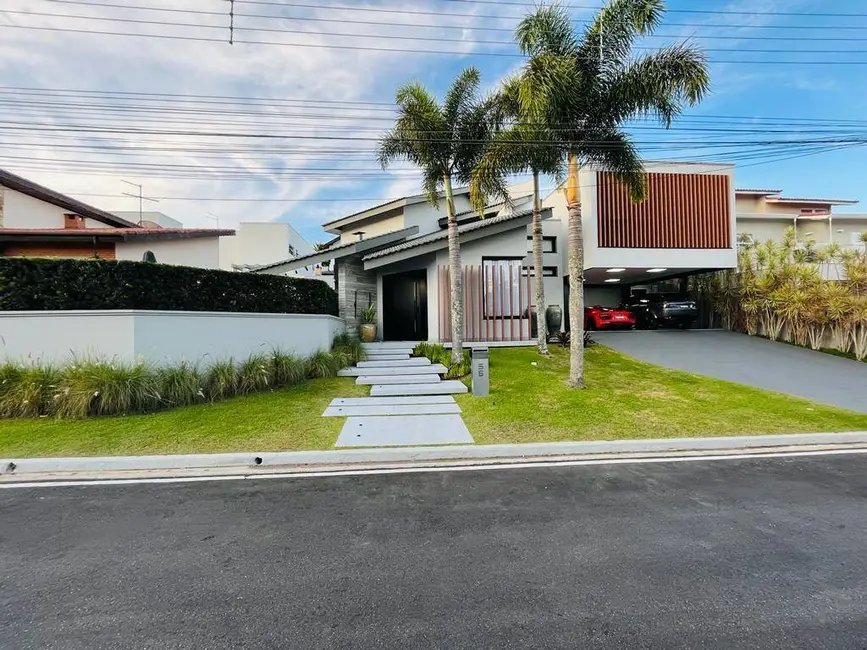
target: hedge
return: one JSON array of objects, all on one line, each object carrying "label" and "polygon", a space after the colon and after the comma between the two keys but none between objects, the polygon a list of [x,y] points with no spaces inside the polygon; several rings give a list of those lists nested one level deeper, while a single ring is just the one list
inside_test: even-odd
[{"label": "hedge", "polygon": [[87,310],[150,310],[322,314],[338,315],[337,293],[323,282],[318,280],[125,261],[18,258],[0,258],[0,311]]}]

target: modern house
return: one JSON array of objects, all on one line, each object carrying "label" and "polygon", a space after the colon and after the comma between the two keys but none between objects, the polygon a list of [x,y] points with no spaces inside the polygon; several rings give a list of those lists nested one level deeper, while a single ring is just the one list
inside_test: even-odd
[{"label": "modern house", "polygon": [[[582,217],[585,239],[585,292],[589,304],[618,304],[634,286],[649,290],[672,278],[737,266],[734,172],[733,165],[658,162],[647,164],[649,195],[644,203],[633,203],[620,183],[604,169],[586,169],[581,173]],[[418,195],[392,201],[324,224],[325,230],[335,236],[327,250],[265,266],[256,272],[280,274],[326,260],[334,260],[340,311],[350,331],[357,330],[361,310],[376,303],[379,337],[388,340],[451,340],[451,306],[447,232],[444,212],[429,205],[424,196]],[[529,341],[533,301],[531,243],[531,194],[526,184],[513,187],[513,205],[491,204],[481,219],[471,208],[466,188],[456,192],[463,272],[465,341]],[[543,199],[544,269],[546,301],[566,309],[569,283],[566,233],[567,211],[564,193],[556,190]]]},{"label": "modern house", "polygon": [[856,205],[857,201],[841,199],[801,198],[784,197],[781,190],[753,189],[739,189],[736,193],[736,212],[739,240],[744,244],[763,242],[768,240],[781,241],[788,228],[794,227],[798,242],[812,241],[821,246],[833,242],[845,247],[863,247],[859,236],[867,230],[867,214],[835,213],[835,207]]},{"label": "modern house", "polygon": [[220,268],[219,238],[234,236],[234,230],[175,228],[143,226],[81,202],[4,170],[0,170],[0,256],[41,257],[67,257],[147,261],[206,268]]}]

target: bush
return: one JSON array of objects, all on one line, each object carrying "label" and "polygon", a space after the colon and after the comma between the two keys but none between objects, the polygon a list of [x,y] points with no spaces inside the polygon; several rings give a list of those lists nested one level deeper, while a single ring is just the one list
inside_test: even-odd
[{"label": "bush", "polygon": [[0,310],[115,310],[119,309],[320,314],[338,315],[337,292],[318,280],[124,261],[18,258],[0,258]]},{"label": "bush", "polygon": [[470,353],[467,349],[463,353],[463,359],[457,362],[453,362],[451,356],[451,351],[440,344],[418,343],[413,350],[412,356],[419,357],[426,357],[430,360],[432,364],[441,364],[448,368],[447,372],[443,375],[445,379],[460,379],[470,374],[472,366]]},{"label": "bush", "polygon": [[367,352],[361,340],[351,338],[346,334],[342,334],[335,337],[332,349],[332,353],[343,355],[344,359],[343,366],[354,365],[367,359]]},{"label": "bush", "polygon": [[154,367],[145,363],[133,364],[115,361],[76,360],[65,368],[11,363],[0,364],[0,418],[28,418],[52,416],[71,418],[147,413],[209,401],[214,402],[236,396],[299,384],[307,379],[334,377],[356,347],[350,344],[343,349],[336,348],[333,352],[319,351],[306,360],[277,350],[264,354],[254,354],[239,364],[231,359],[216,362],[204,371],[186,361],[167,367]]}]

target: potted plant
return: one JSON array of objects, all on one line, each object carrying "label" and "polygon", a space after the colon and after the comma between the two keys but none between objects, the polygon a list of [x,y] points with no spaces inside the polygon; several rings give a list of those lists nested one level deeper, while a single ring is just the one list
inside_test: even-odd
[{"label": "potted plant", "polygon": [[360,314],[360,320],[361,324],[359,330],[361,339],[365,342],[373,342],[376,338],[377,331],[376,320],[376,305],[372,302],[368,307],[362,310]]}]

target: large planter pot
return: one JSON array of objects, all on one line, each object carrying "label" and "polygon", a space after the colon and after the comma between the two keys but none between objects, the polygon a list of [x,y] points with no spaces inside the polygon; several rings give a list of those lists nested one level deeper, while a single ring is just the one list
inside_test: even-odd
[{"label": "large planter pot", "polygon": [[547,330],[550,336],[551,335],[557,334],[561,328],[563,320],[563,309],[558,305],[551,305],[547,307],[545,316],[546,318]]},{"label": "large planter pot", "polygon": [[375,341],[376,338],[377,328],[376,324],[362,324],[359,329],[360,335],[361,340],[368,343]]}]

